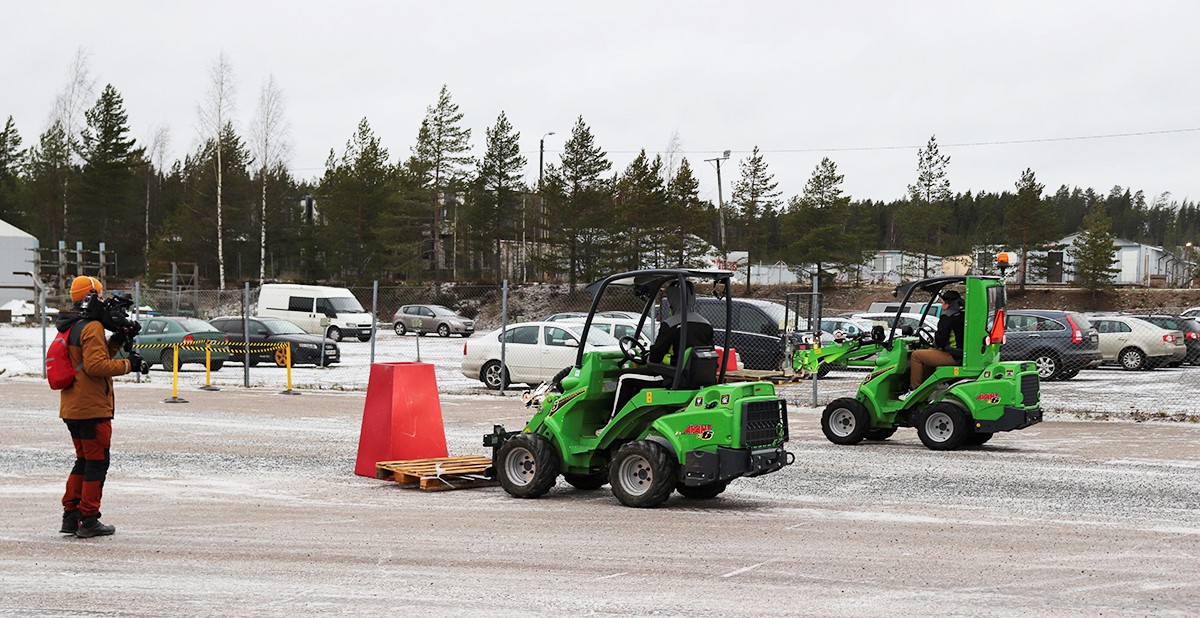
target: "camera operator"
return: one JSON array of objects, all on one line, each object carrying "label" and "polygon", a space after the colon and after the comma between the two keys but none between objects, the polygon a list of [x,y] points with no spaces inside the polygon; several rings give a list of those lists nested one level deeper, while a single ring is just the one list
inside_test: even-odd
[{"label": "camera operator", "polygon": [[[101,301],[102,285],[96,278],[80,276],[73,280],[70,293],[75,310],[61,313],[56,326],[59,331],[66,333],[71,363],[77,370],[73,384],[61,391],[60,414],[70,433],[76,454],[76,460],[68,478],[62,502],[64,510],[61,532],[83,538],[113,534],[116,527],[99,522],[101,497],[108,467],[114,409],[113,377],[136,371],[146,372],[147,364],[130,345],[141,326],[125,317],[124,306],[129,306],[115,298],[108,303]],[[123,344],[129,353],[127,359],[114,359]],[[111,330],[115,333],[106,340],[105,330]]]}]

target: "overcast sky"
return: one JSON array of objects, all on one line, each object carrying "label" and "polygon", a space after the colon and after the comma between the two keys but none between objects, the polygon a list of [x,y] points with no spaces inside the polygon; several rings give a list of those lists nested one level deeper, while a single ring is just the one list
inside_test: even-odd
[{"label": "overcast sky", "polygon": [[[444,83],[464,114],[476,155],[482,154],[485,130],[503,110],[520,134],[530,180],[537,177],[538,140],[546,132],[546,163],[557,162],[563,141],[580,114],[619,172],[640,150],[663,151],[675,133],[701,182],[702,198],[716,200],[716,172],[707,160],[730,148],[733,158],[721,168],[727,200],[741,159],[759,145],[785,199],[801,192],[816,163],[828,155],[845,176],[844,191],[857,199],[899,199],[916,176],[917,149],[935,134],[950,160],[951,190],[1007,191],[1028,166],[1051,193],[1063,184],[1107,191],[1114,185],[1200,200],[1200,36],[1200,2],[1003,1],[999,2],[602,1],[318,2],[207,2],[15,2],[6,4],[0,48],[0,121],[12,115],[27,147],[45,130],[56,93],[64,88],[76,50],[85,49],[97,84],[112,83],[125,99],[134,136],[144,142],[158,124],[170,126],[170,159],[180,158],[198,144],[196,108],[209,86],[209,70],[223,50],[233,66],[238,86],[238,129],[248,129],[263,81],[272,74],[285,94],[294,147],[289,164],[299,178],[318,178],[331,148],[340,153],[364,116],[395,160],[408,157],[421,120]],[[1144,135],[1055,141],[1030,141],[1132,134]]]}]

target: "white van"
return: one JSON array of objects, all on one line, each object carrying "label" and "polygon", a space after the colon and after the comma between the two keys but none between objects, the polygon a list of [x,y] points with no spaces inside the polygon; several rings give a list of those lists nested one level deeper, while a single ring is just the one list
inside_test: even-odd
[{"label": "white van", "polygon": [[278,317],[292,322],[307,332],[316,335],[324,334],[335,341],[341,341],[343,337],[356,337],[361,341],[369,341],[371,334],[372,318],[348,289],[324,286],[291,284],[263,284],[261,288],[255,315],[267,317]]}]

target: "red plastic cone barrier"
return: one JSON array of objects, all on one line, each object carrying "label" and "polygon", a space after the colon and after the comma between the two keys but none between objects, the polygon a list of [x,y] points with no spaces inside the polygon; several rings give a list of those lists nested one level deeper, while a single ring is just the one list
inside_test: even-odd
[{"label": "red plastic cone barrier", "polygon": [[377,461],[386,461],[446,457],[448,453],[440,404],[433,365],[426,363],[395,362],[372,364],[362,421],[355,474],[375,478]]}]

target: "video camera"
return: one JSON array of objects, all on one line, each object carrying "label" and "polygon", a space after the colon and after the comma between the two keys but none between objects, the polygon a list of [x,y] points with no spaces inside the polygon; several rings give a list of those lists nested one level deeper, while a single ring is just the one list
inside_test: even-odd
[{"label": "video camera", "polygon": [[107,330],[124,335],[126,348],[131,347],[132,340],[141,330],[141,324],[129,317],[129,310],[133,305],[133,299],[127,296],[114,293],[108,299],[101,299],[98,294],[93,293],[86,296],[80,304],[80,311],[84,318],[99,321]]}]

